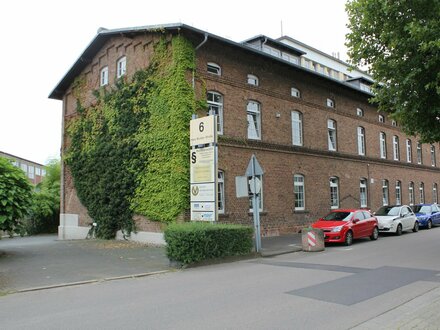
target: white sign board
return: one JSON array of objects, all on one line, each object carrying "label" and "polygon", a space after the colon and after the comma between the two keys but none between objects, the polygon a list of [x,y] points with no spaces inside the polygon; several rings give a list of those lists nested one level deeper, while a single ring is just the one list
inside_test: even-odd
[{"label": "white sign board", "polygon": [[217,143],[216,118],[215,114],[210,116],[202,117],[203,118],[192,119],[190,123],[190,146],[203,145],[201,144]]},{"label": "white sign board", "polygon": [[191,189],[191,202],[215,202],[216,193],[215,184],[216,183],[207,183],[199,184],[195,183],[197,184],[191,184],[190,191]]}]

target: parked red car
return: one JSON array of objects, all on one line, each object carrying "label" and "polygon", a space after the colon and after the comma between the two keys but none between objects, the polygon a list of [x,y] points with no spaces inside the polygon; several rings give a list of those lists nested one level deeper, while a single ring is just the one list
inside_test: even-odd
[{"label": "parked red car", "polygon": [[323,230],[325,239],[325,242],[343,243],[348,246],[352,244],[353,239],[368,237],[372,240],[376,240],[378,237],[378,221],[368,210],[360,209],[341,209],[330,212],[329,214],[312,224],[312,227]]}]

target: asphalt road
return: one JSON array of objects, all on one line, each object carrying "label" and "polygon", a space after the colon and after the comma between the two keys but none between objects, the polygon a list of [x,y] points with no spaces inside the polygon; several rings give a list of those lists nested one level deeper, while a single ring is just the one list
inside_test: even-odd
[{"label": "asphalt road", "polygon": [[423,318],[423,310],[413,309],[412,315],[408,314],[407,308],[422,300],[428,307],[434,293],[440,291],[440,227],[415,233],[406,233],[400,237],[380,237],[378,241],[361,240],[354,243],[351,247],[339,246],[327,247],[325,251],[316,253],[298,252],[270,258],[261,258],[187,269],[149,277],[97,283],[79,286],[13,294],[0,297],[0,311],[1,327],[5,329],[226,329],[372,329],[409,328],[409,320],[416,320],[414,328],[428,328],[437,329],[440,325],[435,323],[435,313],[431,313],[431,325],[420,327],[420,322],[415,319],[414,312]]}]

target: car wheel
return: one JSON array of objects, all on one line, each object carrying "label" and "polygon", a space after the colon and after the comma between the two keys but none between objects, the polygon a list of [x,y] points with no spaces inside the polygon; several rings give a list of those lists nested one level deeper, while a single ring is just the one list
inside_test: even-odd
[{"label": "car wheel", "polygon": [[377,227],[374,227],[372,234],[370,237],[371,240],[377,240],[379,235],[379,232]]},{"label": "car wheel", "polygon": [[345,242],[343,243],[347,246],[350,246],[352,244],[353,240],[353,235],[352,231],[348,230],[350,231],[347,231],[345,238]]},{"label": "car wheel", "polygon": [[432,221],[430,220],[428,220],[427,227],[427,229],[431,229],[432,227]]},{"label": "car wheel", "polygon": [[400,223],[397,227],[396,231],[396,235],[398,236],[402,235],[402,226]]},{"label": "car wheel", "polygon": [[417,220],[414,224],[414,226],[412,230],[414,232],[418,232],[419,230],[419,225]]}]

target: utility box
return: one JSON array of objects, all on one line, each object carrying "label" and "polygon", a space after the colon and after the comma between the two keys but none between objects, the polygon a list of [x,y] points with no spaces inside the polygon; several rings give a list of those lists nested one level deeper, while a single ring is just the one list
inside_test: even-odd
[{"label": "utility box", "polygon": [[302,231],[302,247],[303,251],[310,252],[317,252],[325,250],[324,234],[322,230],[321,229],[307,228],[303,228]]}]

